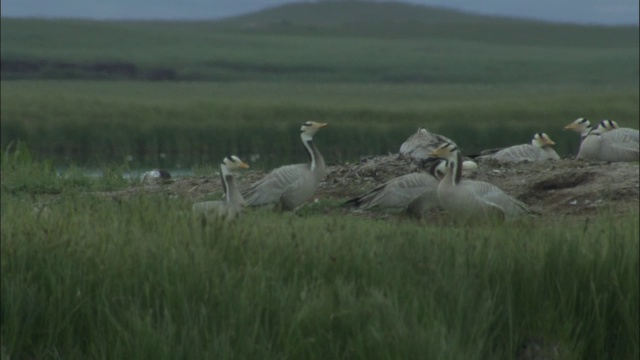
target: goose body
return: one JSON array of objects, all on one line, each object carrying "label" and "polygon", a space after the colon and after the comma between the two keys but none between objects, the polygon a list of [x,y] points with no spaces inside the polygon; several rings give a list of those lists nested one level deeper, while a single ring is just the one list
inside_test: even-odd
[{"label": "goose body", "polygon": [[437,189],[438,198],[441,206],[451,214],[462,220],[477,219],[510,219],[532,213],[527,205],[503,192],[500,188],[487,182],[461,179],[461,157],[456,145],[449,143],[444,143],[432,152],[431,156],[439,157],[447,160],[447,172],[440,182]]},{"label": "goose body", "polygon": [[313,135],[321,128],[328,125],[324,123],[306,122],[301,129],[301,138],[310,159],[310,163],[288,165],[276,169],[241,193],[249,206],[258,206],[276,204],[281,210],[292,211],[311,197],[315,192],[319,184],[324,178],[326,174],[326,166],[323,158],[313,142]]},{"label": "goose body", "polygon": [[[619,128],[616,122],[609,120],[603,120],[583,138],[576,158],[586,160],[616,162],[637,161],[640,159],[639,154],[639,135],[638,130],[627,128]],[[580,131],[577,127],[574,122],[566,126],[565,129]]]},{"label": "goose body", "polygon": [[[446,168],[444,161],[437,161],[430,169],[429,173],[411,173],[394,178],[361,196],[349,200],[343,205],[352,205],[359,209],[365,210],[376,207],[383,208],[398,208],[402,209],[409,215],[417,217],[421,217],[425,211],[439,205],[437,194],[437,189],[439,182],[439,178],[443,177]],[[463,167],[474,171],[477,166],[474,162],[464,162]]]},{"label": "goose body", "polygon": [[223,161],[220,167],[220,172],[224,195],[224,201],[207,201],[195,203],[192,208],[194,212],[208,214],[230,221],[236,219],[240,214],[245,204],[245,202],[237,188],[231,170],[246,168],[250,167],[236,156],[228,156]]},{"label": "goose body", "polygon": [[430,157],[430,153],[440,144],[444,142],[453,143],[451,140],[441,135],[429,132],[427,129],[421,127],[400,146],[400,154],[418,159],[426,159]]},{"label": "goose body", "polygon": [[551,146],[556,144],[548,137],[547,133],[536,133],[533,138],[531,144],[522,144],[498,150],[494,154],[480,156],[478,159],[485,160],[489,159],[501,162],[541,161],[550,160],[559,160],[560,158],[553,148]]}]

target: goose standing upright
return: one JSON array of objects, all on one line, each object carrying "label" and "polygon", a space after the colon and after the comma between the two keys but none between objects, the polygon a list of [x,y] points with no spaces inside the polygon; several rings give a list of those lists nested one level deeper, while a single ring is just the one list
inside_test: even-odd
[{"label": "goose standing upright", "polygon": [[310,160],[308,163],[283,166],[274,170],[262,179],[249,187],[242,194],[249,206],[258,206],[272,204],[276,204],[279,209],[285,211],[292,211],[311,197],[315,192],[319,184],[324,178],[326,174],[326,166],[323,158],[313,141],[313,137],[316,132],[328,124],[310,121],[303,124],[301,128],[301,139]]},{"label": "goose standing upright", "polygon": [[550,160],[559,160],[560,158],[553,148],[551,146],[555,144],[546,133],[536,133],[533,138],[530,144],[515,145],[507,148],[501,149],[492,154],[481,156],[477,158],[480,160],[493,160],[501,162],[541,161]]},{"label": "goose standing upright", "polygon": [[[582,141],[576,158],[581,159],[595,161],[623,162],[630,161],[637,161],[640,159],[639,154],[639,134],[637,130],[626,128],[620,129],[615,121],[607,120],[602,120],[596,128],[589,131]],[[574,122],[564,127],[566,129],[584,133],[584,129],[580,125]]]},{"label": "goose standing upright", "polygon": [[236,156],[232,155],[224,158],[220,168],[221,182],[223,187],[224,197],[224,201],[208,201],[195,203],[192,208],[195,212],[211,214],[217,217],[230,221],[236,219],[240,214],[245,202],[237,188],[231,171],[238,169],[249,168],[249,166]]},{"label": "goose standing upright", "polygon": [[441,135],[430,132],[425,128],[421,127],[400,146],[400,154],[418,159],[426,159],[430,157],[429,153],[439,146],[438,145],[444,142],[453,143],[453,141]]},{"label": "goose standing upright", "polygon": [[439,183],[437,191],[439,200],[442,207],[453,215],[462,220],[477,219],[510,219],[532,213],[528,206],[520,201],[508,195],[496,186],[486,182],[460,179],[462,167],[461,156],[456,145],[449,143],[444,143],[429,155],[447,160],[446,174]]}]

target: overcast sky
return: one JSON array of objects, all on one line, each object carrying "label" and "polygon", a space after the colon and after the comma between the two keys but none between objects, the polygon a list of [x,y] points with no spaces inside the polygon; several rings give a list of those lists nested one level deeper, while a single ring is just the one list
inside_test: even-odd
[{"label": "overcast sky", "polygon": [[[107,19],[217,19],[246,13],[285,3],[300,2],[296,0],[119,0],[1,0],[2,16],[17,17],[65,17]],[[604,24],[639,24],[639,0],[405,0],[404,2],[442,6],[479,13],[514,16],[564,22]]]}]

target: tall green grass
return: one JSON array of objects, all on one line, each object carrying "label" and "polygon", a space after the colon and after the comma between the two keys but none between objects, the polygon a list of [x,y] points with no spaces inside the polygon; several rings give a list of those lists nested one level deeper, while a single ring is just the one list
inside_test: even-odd
[{"label": "tall green grass", "polygon": [[[3,185],[1,202],[1,341],[3,358],[67,359],[286,358],[331,359],[339,358],[386,359],[391,358],[512,359],[530,342],[543,343],[547,350],[569,359],[600,358],[630,359],[639,357],[639,228],[637,212],[617,217],[604,212],[590,221],[537,221],[497,226],[453,227],[443,224],[367,220],[336,212],[328,215],[308,210],[298,216],[252,211],[235,224],[216,223],[191,214],[189,201],[161,196],[140,196],[118,201],[88,193],[68,192],[47,201],[48,211],[33,212],[34,202],[42,201],[42,196],[28,192],[8,192]],[[14,175],[3,168],[3,183]]]},{"label": "tall green grass", "polygon": [[[358,160],[362,156],[396,152],[403,141],[421,125],[454,139],[468,155],[484,149],[529,142],[534,132],[545,131],[556,141],[559,154],[573,154],[579,137],[559,131],[563,125],[582,115],[592,119],[612,118],[625,126],[638,127],[638,27],[575,26],[481,16],[397,3],[373,3],[356,1],[292,4],[253,14],[217,22],[105,21],[25,19],[3,19],[0,34],[2,42],[1,147],[19,139],[28,142],[36,155],[55,158],[56,165],[71,163],[121,162],[133,158],[132,167],[158,166],[186,168],[216,162],[229,152],[247,157],[258,154],[262,157],[254,166],[267,167],[305,159],[297,134],[298,126],[308,120],[329,122],[332,126],[316,138],[328,161]],[[51,81],[12,81],[8,79],[47,79]],[[126,80],[169,80],[134,83]]]},{"label": "tall green grass", "polygon": [[556,149],[560,155],[573,154],[578,145],[578,135],[561,130],[563,126],[581,116],[595,120],[610,118],[627,127],[638,127],[638,87],[586,88],[581,86],[487,85],[399,85],[264,83],[170,83],[157,84],[133,82],[27,81],[3,81],[1,85],[1,144],[4,149],[11,141],[25,140],[37,156],[55,158],[57,164],[69,162],[80,164],[107,162],[123,163],[128,155],[135,157],[131,167],[147,166],[191,167],[214,163],[231,152],[248,158],[252,154],[262,155],[256,166],[266,167],[306,159],[298,135],[299,125],[308,120],[327,122],[331,125],[317,135],[316,141],[328,162],[358,160],[361,156],[396,153],[401,143],[420,126],[454,139],[468,155],[484,149],[529,142],[535,132],[544,131],[557,143]]}]

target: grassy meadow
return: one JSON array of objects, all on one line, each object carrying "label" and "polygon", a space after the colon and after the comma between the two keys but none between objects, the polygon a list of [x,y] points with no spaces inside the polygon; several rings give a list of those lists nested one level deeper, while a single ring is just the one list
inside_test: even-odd
[{"label": "grassy meadow", "polygon": [[[363,156],[396,153],[403,141],[420,126],[454,139],[466,154],[500,146],[529,142],[535,132],[548,132],[561,156],[572,154],[578,147],[578,136],[561,128],[578,117],[617,120],[622,126],[638,128],[639,111],[638,28],[566,25],[481,16],[400,4],[352,1],[294,4],[218,22],[1,19],[2,79],[0,83],[1,213],[0,356],[5,359],[524,359],[536,345],[551,359],[634,359],[640,356],[638,211],[618,216],[603,210],[591,219],[572,217],[489,226],[460,227],[407,220],[372,220],[339,214],[335,200],[322,199],[293,215],[250,210],[238,223],[224,224],[192,215],[187,197],[141,194],[125,200],[109,196],[108,191],[135,188],[123,175],[128,170],[150,166],[189,169],[216,164],[230,152],[246,160],[259,153],[251,168],[265,168],[305,160],[298,132],[301,123],[311,120],[330,123],[315,139],[328,164],[356,160]],[[88,177],[86,167],[101,167],[102,177]]]},{"label": "grassy meadow", "polygon": [[457,227],[408,221],[381,221],[325,214],[324,204],[309,207],[299,215],[276,214],[269,211],[249,211],[238,223],[222,224],[190,213],[190,201],[158,195],[141,195],[119,201],[91,192],[127,186],[112,177],[89,179],[80,175],[59,179],[50,164],[33,161],[24,145],[2,156],[1,286],[2,359],[230,359],[234,358],[383,359],[414,358],[461,359],[514,359],[536,346],[553,359],[631,359],[639,356],[639,233],[638,212],[620,216],[603,213],[592,221],[566,219],[560,227],[531,222],[494,226]]},{"label": "grassy meadow", "polygon": [[2,19],[1,148],[19,139],[28,142],[35,154],[75,163],[121,162],[129,155],[149,166],[188,167],[217,161],[229,152],[242,155],[261,154],[260,168],[304,159],[297,135],[298,126],[309,119],[329,122],[333,127],[317,137],[328,161],[356,160],[361,156],[397,152],[401,142],[421,125],[455,139],[467,153],[529,141],[535,132],[545,131],[558,143],[557,150],[562,156],[575,152],[579,138],[561,132],[562,126],[578,117],[615,119],[624,126],[637,127],[640,114],[638,103],[638,27],[577,26],[483,16],[396,3],[367,3],[358,1],[292,4],[222,21],[114,21]]},{"label": "grassy meadow", "polygon": [[127,156],[133,156],[132,167],[155,166],[188,168],[212,164],[230,152],[245,157],[258,153],[262,157],[252,166],[264,168],[306,159],[297,133],[301,123],[310,120],[328,122],[331,126],[317,135],[317,142],[328,162],[354,161],[363,156],[396,153],[402,142],[420,126],[453,138],[468,155],[484,149],[529,142],[535,132],[545,131],[557,143],[555,151],[564,156],[574,153],[580,139],[576,134],[563,131],[562,127],[580,116],[615,119],[623,126],[638,127],[638,87],[598,87],[515,85],[331,84],[239,82],[225,83],[171,83],[68,81],[41,81],[3,81],[1,85],[2,117],[1,141],[3,148],[19,139],[27,142],[36,155],[55,158],[58,165],[70,163],[96,165],[104,162],[122,164]]}]

